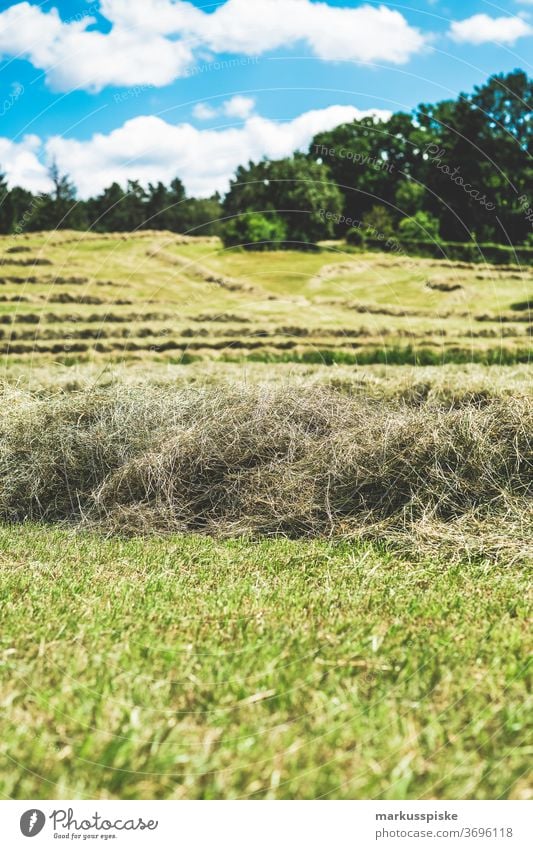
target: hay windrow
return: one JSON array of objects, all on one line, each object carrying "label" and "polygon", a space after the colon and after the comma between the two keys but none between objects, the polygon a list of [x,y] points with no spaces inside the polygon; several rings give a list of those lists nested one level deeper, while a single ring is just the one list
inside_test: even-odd
[{"label": "hay windrow", "polygon": [[108,533],[202,532],[220,536],[232,535],[366,538],[427,552],[442,549],[498,556],[504,551],[519,559],[527,555],[530,524],[532,408],[528,398],[489,398],[460,405],[351,396],[325,386],[160,388],[115,386],[106,392],[83,392],[42,399],[9,390],[0,414],[0,518],[4,521],[65,521],[99,527]]}]

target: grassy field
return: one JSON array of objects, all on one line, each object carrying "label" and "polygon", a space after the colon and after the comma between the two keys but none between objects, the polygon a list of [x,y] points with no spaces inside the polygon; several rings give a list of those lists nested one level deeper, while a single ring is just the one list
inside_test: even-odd
[{"label": "grassy field", "polygon": [[339,242],[309,253],[223,251],[217,241],[150,232],[117,237],[65,232],[0,238],[0,589],[2,626],[0,640],[0,793],[11,798],[531,798],[531,637],[531,466],[530,269],[445,262],[349,251]]},{"label": "grassy field", "polygon": [[452,798],[527,798],[531,751],[526,744],[532,704],[527,700],[528,582],[522,569],[478,561],[450,566],[445,562],[409,562],[371,546],[277,541],[224,543],[195,537],[121,541],[31,527],[0,531],[2,578],[2,793],[17,798]]}]

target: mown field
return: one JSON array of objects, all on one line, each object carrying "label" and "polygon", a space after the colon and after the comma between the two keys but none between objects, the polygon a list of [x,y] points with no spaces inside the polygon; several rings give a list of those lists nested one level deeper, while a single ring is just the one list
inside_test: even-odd
[{"label": "mown field", "polygon": [[2,237],[0,244],[0,350],[4,356],[26,362],[42,355],[68,362],[100,358],[145,360],[147,353],[177,362],[206,357],[219,360],[355,364],[521,363],[528,360],[531,319],[529,309],[532,281],[531,270],[516,266],[498,266],[419,259],[383,254],[347,253],[346,246],[336,243],[308,253],[290,251],[259,253],[222,250],[217,239],[192,240],[172,234],[148,232],[124,236],[67,233],[29,234],[24,237]]},{"label": "mown field", "polygon": [[350,251],[338,242],[308,253],[223,251],[216,240],[193,240],[166,233],[100,236],[65,232],[0,239],[0,604],[2,624],[0,639],[0,793],[12,798],[531,798],[531,469],[530,297],[532,269],[446,262]]}]

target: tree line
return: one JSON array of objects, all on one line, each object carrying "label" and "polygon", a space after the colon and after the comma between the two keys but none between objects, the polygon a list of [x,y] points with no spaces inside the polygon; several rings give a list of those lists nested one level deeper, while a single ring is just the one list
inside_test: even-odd
[{"label": "tree line", "polygon": [[394,235],[413,240],[431,241],[484,242],[518,245],[532,245],[533,203],[529,193],[533,184],[531,104],[533,100],[533,81],[521,70],[494,76],[471,93],[432,105],[420,104],[412,113],[396,112],[386,122],[367,117],[315,135],[308,150],[280,160],[264,160],[239,167],[224,198],[217,194],[207,199],[189,198],[178,176],[167,186],[160,182],[144,186],[131,179],[124,188],[115,182],[96,197],[78,201],[75,187],[55,162],[50,172],[53,189],[39,196],[19,187],[10,187],[0,172],[0,233],[15,233],[63,228],[112,232],[158,229],[202,235],[221,235],[227,245],[270,246],[304,246],[332,238],[344,237],[348,231],[354,244],[368,231],[386,238]]}]

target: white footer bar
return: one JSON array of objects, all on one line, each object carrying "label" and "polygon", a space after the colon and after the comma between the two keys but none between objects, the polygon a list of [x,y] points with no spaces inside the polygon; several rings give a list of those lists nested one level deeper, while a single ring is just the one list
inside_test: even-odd
[{"label": "white footer bar", "polygon": [[127,847],[178,847],[182,849],[304,849],[365,849],[369,847],[424,849],[432,847],[502,847],[510,849],[530,849],[533,845],[533,803],[509,801],[405,802],[343,801],[12,801],[0,802],[2,829],[2,845],[6,847],[60,847],[65,845]]}]

